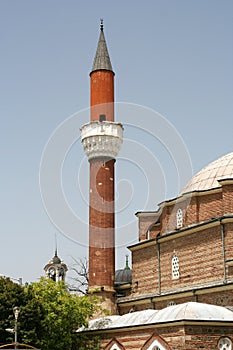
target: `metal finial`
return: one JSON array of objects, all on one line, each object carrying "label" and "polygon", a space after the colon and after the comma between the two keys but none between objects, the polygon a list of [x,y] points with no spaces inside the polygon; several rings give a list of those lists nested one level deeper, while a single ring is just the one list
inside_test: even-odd
[{"label": "metal finial", "polygon": [[55,232],[55,256],[57,256],[57,235]]},{"label": "metal finial", "polygon": [[131,269],[130,268],[128,262],[128,255],[124,256],[126,257],[126,261],[125,270]]},{"label": "metal finial", "polygon": [[100,19],[100,29],[102,32],[104,27],[103,23],[103,19]]}]

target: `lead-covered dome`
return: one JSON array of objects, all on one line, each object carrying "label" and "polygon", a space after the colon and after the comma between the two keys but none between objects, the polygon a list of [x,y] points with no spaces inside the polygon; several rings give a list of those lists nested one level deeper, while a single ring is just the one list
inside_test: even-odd
[{"label": "lead-covered dome", "polygon": [[132,282],[132,271],[129,266],[128,257],[128,255],[126,255],[126,260],[125,267],[124,269],[120,269],[115,272],[115,280],[114,282],[115,288],[122,286],[120,285],[131,284]]},{"label": "lead-covered dome", "polygon": [[227,179],[233,179],[233,152],[225,155],[214,161],[208,165],[196,174],[186,185],[179,194],[181,195],[188,192],[196,191],[200,191],[207,190],[215,188],[220,187],[218,180]]},{"label": "lead-covered dome", "polygon": [[132,273],[131,269],[120,269],[115,272],[115,286],[121,285],[124,284],[132,283]]}]

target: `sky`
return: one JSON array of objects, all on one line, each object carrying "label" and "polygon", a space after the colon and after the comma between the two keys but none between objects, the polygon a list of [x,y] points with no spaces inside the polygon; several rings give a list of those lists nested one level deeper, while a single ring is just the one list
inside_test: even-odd
[{"label": "sky", "polygon": [[17,279],[22,276],[24,283],[35,281],[44,274],[43,268],[54,255],[56,235],[58,254],[69,267],[68,280],[73,276],[71,270],[75,259],[86,257],[88,240],[88,162],[83,151],[80,138],[80,127],[89,120],[89,77],[98,41],[100,18],[104,19],[104,31],[115,76],[116,120],[124,125],[124,140],[116,165],[116,268],[124,268],[125,254],[129,253],[126,247],[137,242],[137,223],[135,212],[157,210],[158,203],[177,196],[180,190],[192,176],[210,162],[232,151],[233,99],[233,2],[229,0],[153,0],[135,1],[24,0],[0,0],[0,54],[1,188],[0,274]]}]

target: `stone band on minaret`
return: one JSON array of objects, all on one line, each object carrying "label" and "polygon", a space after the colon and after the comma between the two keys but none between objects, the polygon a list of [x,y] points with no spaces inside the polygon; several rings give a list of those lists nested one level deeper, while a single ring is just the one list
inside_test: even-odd
[{"label": "stone band on minaret", "polygon": [[119,153],[123,140],[123,128],[121,124],[107,121],[93,121],[86,124],[81,127],[81,135],[83,147],[86,154],[89,160],[96,158],[100,158],[115,159]]},{"label": "stone band on minaret", "polygon": [[100,295],[105,301],[104,307],[113,313],[115,308],[114,301],[115,254],[115,216],[114,185],[114,164],[123,140],[123,126],[119,123],[114,122],[114,74],[108,52],[103,30],[103,24],[101,21],[100,34],[97,49],[90,77],[90,122],[81,126],[81,137],[84,150],[90,163],[90,183],[89,206],[89,291],[94,291]]}]

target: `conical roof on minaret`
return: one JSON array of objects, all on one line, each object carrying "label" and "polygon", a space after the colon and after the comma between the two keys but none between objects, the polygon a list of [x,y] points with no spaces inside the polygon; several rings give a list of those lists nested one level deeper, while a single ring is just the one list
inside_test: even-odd
[{"label": "conical roof on minaret", "polygon": [[100,29],[100,34],[97,49],[93,64],[91,73],[94,71],[100,70],[104,70],[113,71],[109,55],[105,38],[103,28],[103,20],[101,20]]}]

